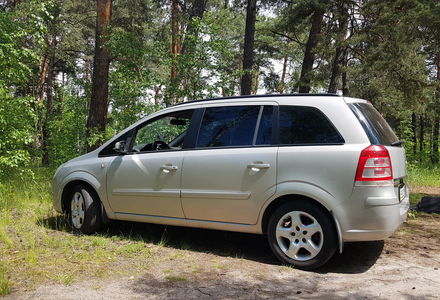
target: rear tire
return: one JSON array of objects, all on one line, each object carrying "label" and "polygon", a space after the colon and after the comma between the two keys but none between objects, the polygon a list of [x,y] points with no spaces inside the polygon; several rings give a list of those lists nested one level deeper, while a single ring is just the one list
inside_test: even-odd
[{"label": "rear tire", "polygon": [[283,263],[305,270],[313,270],[323,265],[332,257],[336,250],[337,246],[337,235],[335,227],[328,215],[323,209],[311,203],[299,201],[286,203],[275,209],[270,218],[268,223],[267,232],[269,244],[276,257]]},{"label": "rear tire", "polygon": [[91,188],[85,185],[78,185],[73,188],[70,199],[69,206],[69,220],[71,225],[73,229],[78,230],[85,234],[91,234],[96,232],[102,227],[101,204],[98,196],[95,191]]}]

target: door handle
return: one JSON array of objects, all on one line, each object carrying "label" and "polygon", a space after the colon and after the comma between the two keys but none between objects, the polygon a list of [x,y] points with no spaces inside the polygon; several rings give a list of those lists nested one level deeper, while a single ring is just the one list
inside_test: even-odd
[{"label": "door handle", "polygon": [[164,173],[170,173],[168,172],[172,171],[178,170],[178,167],[173,165],[162,165],[161,168]]},{"label": "door handle", "polygon": [[254,164],[249,164],[248,167],[249,169],[250,167],[252,171],[257,172],[262,169],[266,169],[270,168],[270,164],[266,163],[252,163]]}]

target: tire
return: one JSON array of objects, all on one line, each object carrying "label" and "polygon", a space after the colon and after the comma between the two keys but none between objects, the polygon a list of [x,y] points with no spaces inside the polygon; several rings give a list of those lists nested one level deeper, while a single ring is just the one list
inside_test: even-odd
[{"label": "tire", "polygon": [[70,198],[69,207],[69,220],[71,225],[74,230],[78,230],[85,234],[91,234],[96,232],[102,227],[101,204],[99,199],[95,191],[91,188],[85,185],[78,185],[73,188]]},{"label": "tire", "polygon": [[337,235],[335,227],[332,221],[326,212],[321,208],[311,203],[300,201],[286,203],[275,209],[270,218],[268,223],[267,232],[269,244],[276,257],[284,264],[292,265],[298,269],[311,270],[318,268],[323,265],[332,257],[336,250],[337,246]]}]

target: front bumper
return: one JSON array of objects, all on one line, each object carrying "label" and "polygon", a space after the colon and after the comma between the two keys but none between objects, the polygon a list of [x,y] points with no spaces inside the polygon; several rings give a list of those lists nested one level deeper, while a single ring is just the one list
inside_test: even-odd
[{"label": "front bumper", "polygon": [[53,206],[56,211],[62,213],[62,189],[60,179],[60,167],[55,174],[52,180],[52,185],[51,183],[52,188]]}]

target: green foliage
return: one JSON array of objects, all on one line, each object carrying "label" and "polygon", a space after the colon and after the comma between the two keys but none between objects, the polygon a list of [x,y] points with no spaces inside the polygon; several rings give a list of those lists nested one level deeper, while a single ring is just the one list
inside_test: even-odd
[{"label": "green foliage", "polygon": [[12,171],[26,172],[25,168],[28,164],[30,160],[30,155],[27,149],[29,145],[32,141],[33,127],[36,117],[31,107],[29,98],[13,97],[7,92],[0,88],[0,181],[10,175]]},{"label": "green foliage", "polygon": [[[98,135],[91,132],[90,138],[86,140],[86,123],[91,92],[96,14],[95,7],[84,1],[21,0],[14,6],[5,2],[0,5],[0,126],[0,179],[11,172],[23,172],[31,162],[38,164],[47,145],[51,164],[58,165],[85,152],[86,146],[98,140],[106,140],[139,119],[165,106],[184,101],[209,97],[238,95],[242,73],[241,66],[246,12],[244,3],[217,0],[209,1],[202,18],[189,18],[196,1],[179,1],[182,6],[179,28],[182,53],[173,57],[170,50],[171,42],[170,3],[151,0],[142,1],[126,0],[113,1],[112,19],[109,39],[105,45],[110,51],[109,100],[107,131]],[[440,112],[436,61],[440,47],[440,3],[432,0],[364,1],[332,0],[296,1],[264,1],[260,3],[256,24],[253,77],[253,93],[296,92],[313,12],[324,10],[325,14],[315,53],[315,62],[311,76],[313,92],[325,92],[329,84],[336,47],[341,46],[346,54],[347,64],[340,67],[346,74],[350,95],[370,100],[384,116],[404,143],[410,161],[425,165],[433,151],[434,139],[433,128]],[[350,14],[349,27],[341,42],[339,28],[341,15]],[[40,86],[41,75],[47,77],[52,69],[52,86]],[[420,134],[421,116],[424,123],[424,141],[420,151]],[[411,121],[413,111],[417,117],[415,133]],[[49,89],[53,94],[53,105],[47,102]],[[176,69],[177,77],[172,80],[171,69]],[[342,89],[340,77],[338,89]],[[414,145],[418,151],[413,153]]]},{"label": "green foliage", "polygon": [[85,123],[87,115],[87,99],[83,96],[66,93],[62,107],[59,108],[63,113],[53,120],[50,124],[50,129],[53,134],[52,134],[50,142],[50,159],[55,166],[59,165],[81,154],[85,153],[86,142],[85,139],[85,132],[86,130]]}]

